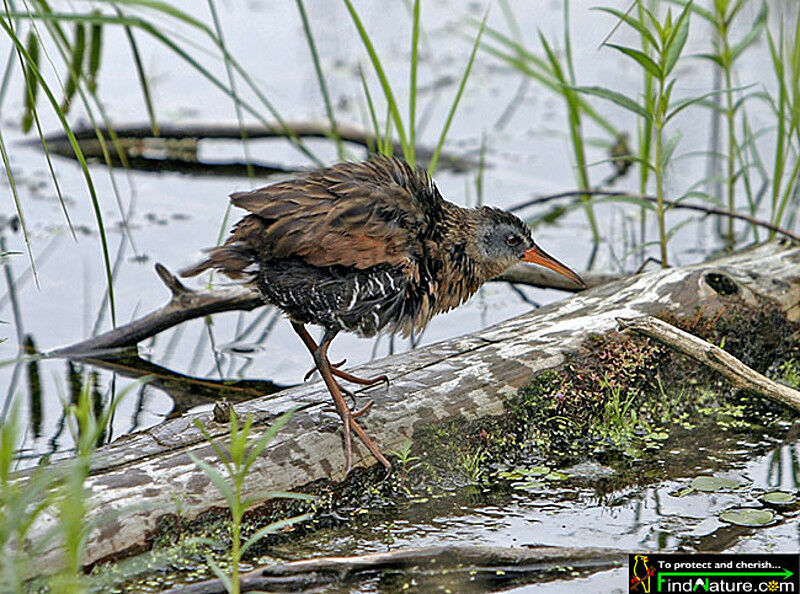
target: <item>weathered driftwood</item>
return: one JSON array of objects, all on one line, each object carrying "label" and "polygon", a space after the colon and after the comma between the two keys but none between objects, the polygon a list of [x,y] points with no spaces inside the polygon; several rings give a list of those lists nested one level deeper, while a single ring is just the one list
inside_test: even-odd
[{"label": "weathered driftwood", "polygon": [[[450,544],[419,548],[404,548],[386,552],[344,557],[322,557],[262,567],[242,575],[240,581],[243,592],[291,585],[304,588],[345,580],[356,574],[392,569],[403,569],[452,573],[457,572],[473,575],[483,573],[512,572],[517,576],[549,572],[561,568],[602,570],[622,565],[628,558],[627,552],[612,549],[549,547],[521,548]],[[170,590],[166,594],[225,594],[226,588],[218,578]]]},{"label": "weathered driftwood", "polygon": [[[374,362],[356,370],[362,376],[388,373],[392,384],[368,390],[376,405],[362,418],[363,425],[385,453],[397,450],[418,428],[458,417],[469,420],[504,413],[504,400],[530,381],[535,374],[563,363],[567,353],[576,349],[589,333],[603,333],[617,329],[616,319],[666,312],[694,312],[697,305],[716,312],[734,299],[758,307],[766,298],[782,309],[790,320],[800,320],[800,247],[774,242],[707,263],[651,272],[594,288],[484,330]],[[90,534],[86,547],[87,564],[148,546],[147,538],[162,516],[179,511],[188,520],[212,508],[225,508],[224,498],[189,458],[189,453],[211,464],[218,464],[213,450],[193,424],[198,418],[213,436],[221,437],[227,430],[205,413],[176,419],[124,438],[98,451],[86,486],[97,518],[109,511],[115,515]],[[253,465],[242,496],[255,497],[267,491],[302,490],[303,486],[319,479],[342,479],[344,464],[339,419],[330,410],[329,395],[320,382],[289,389],[276,395],[235,405],[239,416],[254,415],[253,437],[258,437],[276,416],[298,406],[293,417]],[[375,462],[360,445],[354,445],[355,464],[369,465]],[[41,536],[54,520],[46,517],[32,532]],[[52,564],[57,553],[55,548],[41,558],[44,565]]]},{"label": "weathered driftwood", "polygon": [[800,391],[771,380],[744,364],[740,360],[718,347],[668,323],[651,316],[627,319],[621,318],[617,320],[621,329],[633,330],[652,338],[696,360],[720,373],[735,386],[753,391],[800,412]]},{"label": "weathered driftwood", "polygon": [[[220,289],[208,290],[197,290],[188,288],[161,264],[155,264],[155,271],[172,293],[170,301],[163,306],[131,322],[77,343],[51,351],[48,355],[57,356],[81,357],[100,353],[113,354],[108,351],[134,346],[143,340],[188,320],[226,311],[249,311],[264,304],[255,287],[235,285]],[[553,271],[520,263],[513,267],[495,280],[547,288],[553,288],[573,292],[581,290],[575,283]],[[588,289],[621,278],[617,275],[587,271],[580,273]]]}]

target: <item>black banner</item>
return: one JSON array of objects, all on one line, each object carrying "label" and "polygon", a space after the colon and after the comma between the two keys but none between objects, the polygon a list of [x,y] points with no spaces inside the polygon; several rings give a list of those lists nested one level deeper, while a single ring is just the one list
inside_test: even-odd
[{"label": "black banner", "polygon": [[795,554],[630,554],[629,559],[629,592],[640,594],[663,593],[702,593],[709,592],[732,593],[800,593],[798,562],[800,555]]}]

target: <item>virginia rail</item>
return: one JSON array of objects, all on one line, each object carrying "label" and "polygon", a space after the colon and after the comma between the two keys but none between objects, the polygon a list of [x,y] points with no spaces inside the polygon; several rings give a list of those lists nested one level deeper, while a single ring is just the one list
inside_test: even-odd
[{"label": "virginia rail", "polygon": [[[365,162],[342,163],[249,192],[232,193],[231,203],[250,212],[236,224],[225,244],[207,251],[208,258],[181,272],[182,276],[194,276],[208,269],[217,269],[232,279],[244,279],[258,288],[265,302],[281,308],[311,354],[343,421],[347,473],[352,467],[352,432],[389,471],[392,466],[356,420],[372,403],[359,410],[351,410],[343,395],[352,393],[341,387],[336,378],[364,385],[387,381],[387,377],[361,378],[345,372],[329,361],[327,354],[331,342],[342,329],[369,338],[380,332],[400,332],[406,336],[423,328],[434,315],[451,310],[465,301],[484,283],[520,261],[536,263],[561,273],[582,286],[581,277],[536,246],[527,227],[517,216],[491,207],[465,209],[444,200],[427,172],[395,158],[376,156]],[[319,346],[305,328],[308,323],[325,328]]]}]

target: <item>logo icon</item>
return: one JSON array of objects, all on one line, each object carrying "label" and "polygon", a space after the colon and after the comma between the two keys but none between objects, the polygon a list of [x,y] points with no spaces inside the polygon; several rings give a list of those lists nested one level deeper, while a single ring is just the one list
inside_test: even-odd
[{"label": "logo icon", "polygon": [[649,594],[651,586],[650,582],[651,578],[654,574],[654,569],[648,566],[648,556],[644,555],[636,555],[632,573],[630,589],[631,592],[641,592],[645,594]]}]

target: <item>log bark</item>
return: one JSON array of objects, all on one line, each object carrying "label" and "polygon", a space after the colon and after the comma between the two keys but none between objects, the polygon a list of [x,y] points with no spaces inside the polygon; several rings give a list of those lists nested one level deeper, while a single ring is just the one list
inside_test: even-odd
[{"label": "log bark", "polygon": [[[800,246],[773,241],[711,262],[637,275],[592,289],[475,333],[372,362],[356,370],[362,377],[388,373],[392,384],[368,389],[368,396],[376,403],[360,421],[384,452],[394,452],[421,427],[459,417],[470,420],[503,413],[505,400],[540,372],[557,367],[592,333],[615,331],[618,319],[663,313],[694,313],[697,306],[714,312],[736,300],[759,308],[766,299],[776,304],[792,322],[800,319]],[[98,451],[86,486],[95,519],[113,513],[90,533],[86,547],[87,564],[144,548],[160,517],[179,511],[187,521],[213,508],[226,508],[223,497],[191,460],[189,454],[216,466],[215,452],[193,423],[198,418],[217,439],[226,433],[226,425],[215,423],[208,412],[175,419],[126,437]],[[254,415],[253,438],[257,438],[277,416],[295,407],[297,412],[256,461],[244,486],[243,497],[255,497],[267,491],[303,490],[303,486],[320,479],[342,479],[345,464],[338,416],[328,411],[330,396],[319,381],[236,405],[238,416]],[[366,466],[376,463],[359,444],[354,444],[354,464]],[[33,530],[34,538],[43,536],[55,520],[46,514]],[[53,547],[40,559],[45,566],[53,564],[58,551]]]}]

